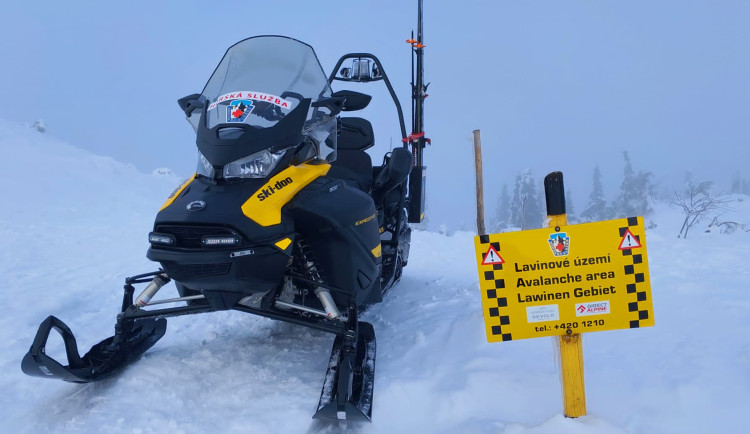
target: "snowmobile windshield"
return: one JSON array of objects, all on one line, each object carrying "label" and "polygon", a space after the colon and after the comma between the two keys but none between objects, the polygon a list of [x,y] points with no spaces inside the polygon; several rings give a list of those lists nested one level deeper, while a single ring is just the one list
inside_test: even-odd
[{"label": "snowmobile windshield", "polygon": [[[201,96],[206,106],[203,110],[195,110],[188,119],[197,132],[202,121],[204,128],[212,129],[218,127],[231,137],[232,126],[249,126],[260,129],[272,128],[301,104],[307,105],[306,98],[311,102],[304,125],[300,125],[301,133],[307,142],[315,143],[315,157],[329,161],[335,160],[336,148],[336,124],[335,113],[315,102],[331,97],[332,92],[325,74],[312,47],[295,39],[279,36],[260,36],[243,40],[229,48],[202,91]],[[254,143],[252,152],[256,152],[259,146],[270,148],[279,145],[274,143]]]}]

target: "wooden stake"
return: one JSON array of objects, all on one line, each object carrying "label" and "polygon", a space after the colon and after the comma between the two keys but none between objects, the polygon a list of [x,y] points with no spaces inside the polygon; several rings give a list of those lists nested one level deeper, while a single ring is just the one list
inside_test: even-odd
[{"label": "wooden stake", "polygon": [[[576,332],[571,334],[559,336],[559,341],[564,411],[566,417],[575,418],[586,414],[586,407],[582,344],[582,336]],[[562,172],[554,172],[547,175],[544,181],[548,220],[548,227],[558,230],[562,226],[567,225],[567,220]]]},{"label": "wooden stake", "polygon": [[476,182],[477,210],[477,235],[485,235],[486,233],[484,213],[483,190],[482,156],[481,151],[481,143],[480,132],[478,129],[473,131],[475,160]]}]

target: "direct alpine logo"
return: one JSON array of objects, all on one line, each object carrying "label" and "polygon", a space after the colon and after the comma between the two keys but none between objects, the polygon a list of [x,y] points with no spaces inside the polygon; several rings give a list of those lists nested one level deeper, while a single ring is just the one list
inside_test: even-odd
[{"label": "direct alpine logo", "polygon": [[252,111],[254,107],[252,101],[248,100],[233,100],[227,107],[227,123],[241,123],[245,121],[248,116]]},{"label": "direct alpine logo", "polygon": [[555,256],[567,256],[569,252],[570,238],[567,233],[556,233],[550,234],[548,242],[552,251]]},{"label": "direct alpine logo", "polygon": [[607,314],[611,313],[610,306],[610,300],[604,300],[602,301],[583,303],[576,304],[576,317],[585,316]]}]

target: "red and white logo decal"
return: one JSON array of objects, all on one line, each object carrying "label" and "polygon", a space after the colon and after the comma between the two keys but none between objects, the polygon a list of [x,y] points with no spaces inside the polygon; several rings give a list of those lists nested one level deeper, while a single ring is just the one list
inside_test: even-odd
[{"label": "red and white logo decal", "polygon": [[236,92],[233,92],[222,95],[213,103],[209,105],[208,110],[216,108],[219,103],[239,99],[247,99],[257,101],[264,101],[285,109],[290,109],[292,104],[290,101],[274,95],[253,91],[240,91]]},{"label": "red and white logo decal", "polygon": [[578,303],[575,305],[576,313],[576,317],[585,316],[606,314],[610,314],[610,303],[608,299],[604,301],[591,302],[583,303]]}]

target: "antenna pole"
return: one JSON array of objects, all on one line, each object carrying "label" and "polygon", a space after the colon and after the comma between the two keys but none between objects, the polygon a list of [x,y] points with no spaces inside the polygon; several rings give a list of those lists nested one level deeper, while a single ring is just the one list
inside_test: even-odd
[{"label": "antenna pole", "polygon": [[[425,208],[425,188],[426,170],[423,159],[423,152],[426,144],[430,140],[425,138],[424,125],[424,100],[427,96],[426,91],[427,87],[424,83],[424,64],[423,60],[424,52],[423,17],[423,0],[418,0],[418,15],[417,40],[412,37],[409,41],[412,45],[412,107],[413,111],[412,124],[412,132],[406,140],[412,145],[413,163],[412,171],[409,176],[409,211],[408,222],[417,224],[423,220]],[[414,57],[416,57],[416,68],[414,66]],[[416,80],[413,79],[416,70]]]},{"label": "antenna pole", "polygon": [[[415,106],[415,113],[413,121],[413,133],[422,133],[424,130],[424,103],[425,95],[423,55],[424,57],[424,45],[422,19],[422,14],[423,0],[418,0],[418,17],[417,42],[415,50],[416,56],[416,82],[414,87],[413,98]],[[417,139],[415,147],[415,163],[418,167],[423,165],[423,151],[425,144],[425,139],[423,135]]]}]

